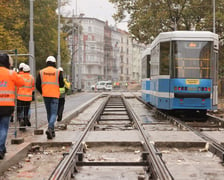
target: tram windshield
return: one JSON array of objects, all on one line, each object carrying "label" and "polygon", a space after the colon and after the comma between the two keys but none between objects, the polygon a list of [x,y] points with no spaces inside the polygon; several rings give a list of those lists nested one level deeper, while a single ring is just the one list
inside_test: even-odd
[{"label": "tram windshield", "polygon": [[197,41],[173,41],[172,45],[173,45],[172,51],[174,70],[173,68],[174,75],[173,73],[174,78],[210,78],[211,62],[211,52],[212,42],[208,42],[202,41],[201,42]]}]

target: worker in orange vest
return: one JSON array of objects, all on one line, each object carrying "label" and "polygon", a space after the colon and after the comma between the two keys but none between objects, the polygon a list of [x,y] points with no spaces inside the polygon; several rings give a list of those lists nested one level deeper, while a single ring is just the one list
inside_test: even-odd
[{"label": "worker in orange vest", "polygon": [[27,64],[23,65],[23,73],[19,75],[24,79],[25,83],[25,85],[19,88],[18,87],[17,96],[17,109],[18,115],[21,115],[18,118],[20,126],[20,130],[24,131],[25,129],[26,131],[25,126],[31,126],[31,124],[29,120],[29,116],[28,114],[30,109],[30,105],[32,101],[32,93],[34,90],[35,83],[34,81],[34,77],[28,72],[30,72],[30,68],[29,65],[25,65]]},{"label": "worker in orange vest", "polygon": [[54,125],[56,120],[58,108],[59,99],[60,93],[59,88],[64,87],[63,74],[57,69],[56,68],[56,61],[55,57],[51,56],[49,56],[46,60],[47,67],[41,70],[40,71],[37,77],[36,82],[36,86],[37,90],[41,93],[44,99],[44,101],[47,113],[48,125],[48,129],[46,130],[46,134],[48,139],[52,139],[55,135]]},{"label": "worker in orange vest", "polygon": [[[20,63],[19,65],[19,69],[18,73],[19,75],[23,74],[23,66],[26,64],[24,63]],[[18,108],[19,106],[17,101],[17,118],[21,116],[19,112],[18,113]],[[13,121],[14,117],[14,112],[11,116],[10,122],[13,122],[14,120]],[[16,72],[16,70],[18,69],[14,68]]]},{"label": "worker in orange vest", "polygon": [[16,87],[19,87],[24,85],[25,84],[24,80],[20,77],[18,75],[15,71],[9,70],[13,65],[13,61],[11,57],[9,55],[5,54],[0,54],[0,105],[0,159],[3,159],[5,155],[6,151],[6,147],[5,145],[9,126],[9,122],[15,106],[15,95]]}]

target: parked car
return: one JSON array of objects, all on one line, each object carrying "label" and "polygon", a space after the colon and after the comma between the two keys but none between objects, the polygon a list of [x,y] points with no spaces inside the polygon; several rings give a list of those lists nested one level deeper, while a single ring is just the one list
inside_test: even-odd
[{"label": "parked car", "polygon": [[93,90],[98,90],[96,91],[102,90],[106,91],[104,90],[111,91],[112,89],[112,82],[110,81],[98,81],[96,84],[91,86],[92,91]]},{"label": "parked car", "polygon": [[105,81],[105,90],[111,91],[112,89],[112,82],[110,81]]},{"label": "parked car", "polygon": [[104,90],[105,88],[105,81],[98,81],[95,86],[95,90],[99,91],[100,90]]}]

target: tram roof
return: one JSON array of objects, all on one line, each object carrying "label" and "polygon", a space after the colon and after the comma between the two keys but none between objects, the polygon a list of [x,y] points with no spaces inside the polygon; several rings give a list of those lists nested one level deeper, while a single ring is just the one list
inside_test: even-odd
[{"label": "tram roof", "polygon": [[145,56],[150,55],[151,55],[151,48],[148,48],[144,50],[142,54],[142,60]]},{"label": "tram roof", "polygon": [[152,43],[151,48],[153,48],[157,43],[162,42],[176,40],[193,40],[198,41],[196,40],[205,41],[218,41],[218,35],[209,31],[174,31],[170,32],[163,32],[158,35]]}]

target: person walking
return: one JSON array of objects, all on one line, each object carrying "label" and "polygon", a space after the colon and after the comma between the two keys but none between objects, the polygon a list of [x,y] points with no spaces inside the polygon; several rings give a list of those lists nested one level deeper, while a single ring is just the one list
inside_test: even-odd
[{"label": "person walking", "polygon": [[15,106],[15,99],[16,87],[19,87],[24,85],[25,84],[24,80],[20,77],[18,75],[15,71],[9,70],[13,65],[13,61],[11,57],[9,55],[5,54],[0,54],[0,75],[1,73],[0,80],[0,159],[4,159],[4,158],[6,151],[6,143],[7,135],[9,127],[9,122]]},{"label": "person walking", "polygon": [[[22,119],[23,114],[22,109],[23,111],[22,107],[22,104],[19,104],[22,102],[18,101],[18,96],[17,99],[17,122],[18,120],[20,124],[20,119]],[[19,64],[18,72],[17,72],[19,75],[20,76],[24,73],[23,70],[23,68],[26,64],[22,62],[22,63]],[[21,127],[20,130],[22,130]]]},{"label": "person walking", "polygon": [[[58,110],[57,114],[58,116],[57,121],[61,121],[62,119],[62,117],[64,109],[65,100],[65,96],[67,92],[70,88],[70,84],[66,79],[65,77],[64,79],[64,87],[60,88],[60,95],[59,99]],[[57,68],[63,73],[63,68],[61,67]]]},{"label": "person walking", "polygon": [[[19,75],[23,74],[23,67],[25,64],[26,63],[21,63],[20,62],[19,67],[18,71],[19,69],[18,73]],[[19,105],[17,100],[17,121],[18,121],[18,117],[22,116],[22,114],[21,116],[22,112],[18,112],[19,108],[18,110],[18,107],[20,107],[20,103]],[[10,122],[13,122],[14,120],[14,112],[11,116]],[[17,69],[15,68],[14,69],[17,73]]]},{"label": "person walking", "polygon": [[57,115],[59,98],[60,94],[59,88],[64,87],[63,74],[57,69],[56,68],[56,61],[55,57],[51,56],[48,56],[46,60],[47,67],[42,69],[38,74],[36,81],[36,87],[38,91],[42,94],[47,113],[48,127],[48,128],[45,133],[46,133],[48,139],[53,139],[51,138],[55,137],[55,132],[54,127]]},{"label": "person walking", "polygon": [[32,100],[32,91],[33,93],[35,86],[34,88],[35,82],[34,78],[30,73],[30,69],[29,65],[24,65],[23,68],[23,73],[19,75],[24,79],[25,83],[25,85],[19,88],[18,87],[17,96],[17,101],[18,107],[17,105],[18,112],[20,115],[18,118],[20,125],[20,130],[24,131],[26,126],[31,126],[31,124],[29,120],[29,113],[30,107]]}]

